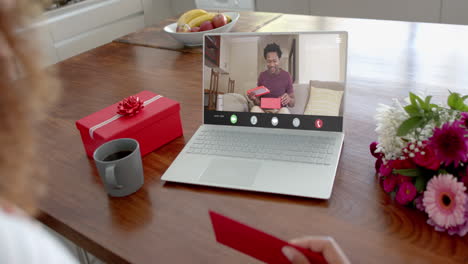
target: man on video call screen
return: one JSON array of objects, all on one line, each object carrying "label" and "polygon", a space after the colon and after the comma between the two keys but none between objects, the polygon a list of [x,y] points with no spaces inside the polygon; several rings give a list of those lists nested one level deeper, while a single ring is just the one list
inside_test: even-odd
[{"label": "man on video call screen", "polygon": [[[249,92],[248,96],[254,105],[250,110],[251,112],[262,113],[268,113],[291,114],[287,107],[293,107],[295,102],[293,83],[290,74],[279,66],[282,54],[280,46],[275,43],[269,43],[264,49],[263,53],[267,69],[259,74],[257,86],[265,86],[269,91],[269,93],[259,96]],[[263,109],[261,101],[265,98],[275,98],[279,101],[280,109]]]},{"label": "man on video call screen", "polygon": [[205,36],[203,76],[205,119],[216,124],[233,124],[229,118],[230,114],[223,115],[221,112],[243,113],[237,117],[242,117],[234,124],[253,125],[249,117],[263,118],[262,124],[272,123],[267,119],[277,114],[284,125],[291,124],[293,118],[325,117],[341,117],[334,119],[339,125],[343,116],[346,72],[347,40],[345,34],[330,32],[259,34],[237,34],[211,35]]}]

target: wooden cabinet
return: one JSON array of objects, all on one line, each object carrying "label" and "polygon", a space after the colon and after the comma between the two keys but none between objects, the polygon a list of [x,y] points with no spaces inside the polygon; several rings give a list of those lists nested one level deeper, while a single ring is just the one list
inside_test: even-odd
[{"label": "wooden cabinet", "polygon": [[219,36],[208,36],[205,40],[205,65],[211,68],[214,68],[218,72],[225,74],[229,73],[230,65],[229,60],[230,62],[230,43],[228,42],[221,43],[226,40]]},{"label": "wooden cabinet", "polygon": [[205,38],[205,65],[211,68],[219,68],[220,64],[220,36],[209,36]]}]

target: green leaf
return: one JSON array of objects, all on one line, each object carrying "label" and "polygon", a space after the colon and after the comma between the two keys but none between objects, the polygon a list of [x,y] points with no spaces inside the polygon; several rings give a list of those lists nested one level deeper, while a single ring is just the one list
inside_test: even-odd
[{"label": "green leaf", "polygon": [[430,109],[435,108],[436,108],[436,109],[440,107],[436,104],[430,104]]},{"label": "green leaf", "polygon": [[418,96],[416,96],[416,99],[420,106],[420,107],[424,109],[424,101]]},{"label": "green leaf", "polygon": [[404,176],[415,177],[423,176],[423,170],[422,170],[418,168],[413,168],[411,169],[394,169],[393,172],[395,174],[399,174]]},{"label": "green leaf", "polygon": [[465,99],[468,98],[467,96],[465,96],[461,97],[460,94],[456,93],[451,93],[448,98],[447,104],[448,104],[451,109],[461,111],[468,111],[468,107],[464,102]]},{"label": "green leaf", "polygon": [[427,111],[430,111],[431,107],[430,101],[432,97],[433,96],[427,96],[425,99],[424,104],[422,108]]},{"label": "green leaf", "polygon": [[416,116],[420,116],[421,114],[418,107],[417,107],[413,105],[408,105],[404,107],[405,110],[411,117]]},{"label": "green leaf", "polygon": [[430,104],[430,99],[431,101],[432,96],[427,96],[425,99],[425,104],[428,105]]},{"label": "green leaf", "polygon": [[421,175],[417,177],[415,182],[415,186],[418,192],[422,192],[426,189],[427,181],[426,177],[425,177],[422,175]]},{"label": "green leaf", "polygon": [[414,129],[418,127],[422,124],[423,124],[424,120],[422,117],[418,116],[413,116],[415,117],[411,117],[403,122],[400,126],[397,131],[397,136],[404,136]]},{"label": "green leaf", "polygon": [[456,105],[458,101],[459,95],[458,93],[451,93],[448,97],[447,102],[447,104],[450,108],[455,109],[456,109]]},{"label": "green leaf", "polygon": [[458,97],[456,101],[455,106],[456,110],[460,110],[464,105],[464,104],[460,97]]},{"label": "green leaf", "polygon": [[416,99],[417,96],[413,93],[411,91],[409,94],[410,101],[412,105],[417,106]]}]

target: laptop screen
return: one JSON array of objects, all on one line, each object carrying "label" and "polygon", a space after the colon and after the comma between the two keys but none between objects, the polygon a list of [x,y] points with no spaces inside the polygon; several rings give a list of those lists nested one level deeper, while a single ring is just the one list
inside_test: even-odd
[{"label": "laptop screen", "polygon": [[343,114],[346,77],[347,47],[347,32],[307,32],[305,33],[240,33],[206,34],[204,38],[203,84],[204,92],[204,124],[223,125],[333,131],[343,131]]}]

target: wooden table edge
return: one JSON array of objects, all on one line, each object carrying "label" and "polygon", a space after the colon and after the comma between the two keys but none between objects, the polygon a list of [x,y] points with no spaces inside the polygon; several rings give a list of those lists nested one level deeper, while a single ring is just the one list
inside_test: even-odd
[{"label": "wooden table edge", "polygon": [[80,247],[84,249],[102,261],[110,263],[130,263],[122,257],[118,255],[87,237],[78,232],[74,229],[51,215],[50,215],[43,211],[41,211],[36,217],[37,220],[72,242],[78,247]]}]

